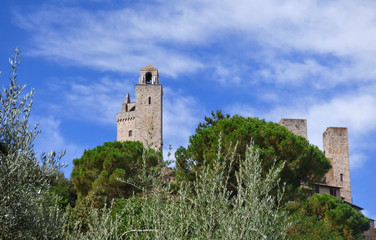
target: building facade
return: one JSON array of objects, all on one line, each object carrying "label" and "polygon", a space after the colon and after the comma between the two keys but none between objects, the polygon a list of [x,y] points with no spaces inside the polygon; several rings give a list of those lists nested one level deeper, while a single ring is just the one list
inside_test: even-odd
[{"label": "building facade", "polygon": [[162,86],[159,82],[159,77],[158,70],[149,64],[140,70],[139,82],[135,87],[135,102],[131,102],[129,93],[127,93],[124,103],[122,105],[122,111],[116,115],[117,127],[117,141],[139,141],[143,143],[145,147],[157,150],[162,150],[162,125],[163,121],[162,117],[163,97],[163,91]]}]

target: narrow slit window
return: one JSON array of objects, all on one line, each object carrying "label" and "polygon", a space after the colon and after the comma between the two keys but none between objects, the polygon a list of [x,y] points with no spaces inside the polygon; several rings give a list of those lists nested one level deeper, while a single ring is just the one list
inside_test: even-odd
[{"label": "narrow slit window", "polygon": [[342,183],[343,179],[343,174],[340,174],[340,180]]},{"label": "narrow slit window", "polygon": [[132,135],[132,130],[129,130],[129,137],[133,136]]},{"label": "narrow slit window", "polygon": [[151,97],[149,97],[148,100],[148,104],[151,104]]}]

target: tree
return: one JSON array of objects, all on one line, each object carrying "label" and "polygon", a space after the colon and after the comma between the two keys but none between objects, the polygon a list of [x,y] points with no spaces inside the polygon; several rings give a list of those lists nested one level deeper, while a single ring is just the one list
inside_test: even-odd
[{"label": "tree", "polygon": [[[305,200],[290,204],[287,209],[294,213],[296,219],[298,220],[294,226],[290,229],[290,239],[312,239],[312,236],[317,236],[316,239],[329,239],[328,235],[322,235],[330,233],[339,236],[344,239],[362,239],[361,233],[369,229],[369,220],[362,213],[357,211],[348,204],[344,203],[341,199],[327,194],[314,194],[312,197]],[[326,228],[326,232],[322,230]]]},{"label": "tree", "polygon": [[77,198],[77,194],[71,181],[65,177],[63,172],[60,172],[56,174],[56,176],[52,179],[51,186],[51,191],[56,194],[60,197],[58,204],[62,209],[66,208],[68,204],[72,207],[76,206],[75,205],[75,202]]},{"label": "tree", "polygon": [[43,154],[41,166],[33,149],[33,142],[38,133],[37,126],[30,129],[29,124],[29,119],[32,102],[33,90],[23,96],[23,91],[26,86],[20,86],[17,82],[17,68],[20,62],[19,56],[20,52],[16,47],[15,54],[9,60],[12,67],[9,88],[3,88],[3,93],[0,93],[0,165],[0,237],[6,239],[32,239],[59,238],[60,234],[60,229],[63,219],[59,210],[56,206],[57,199],[55,195],[50,193],[50,182],[61,166],[59,166],[58,161],[63,154],[57,157],[55,153],[52,152],[48,155]]},{"label": "tree", "polygon": [[238,171],[240,163],[239,159],[244,159],[247,145],[252,141],[254,141],[255,146],[260,152],[263,163],[264,172],[271,167],[276,158],[277,163],[285,162],[287,164],[281,173],[281,180],[287,184],[286,199],[292,199],[297,196],[301,189],[301,183],[307,183],[322,182],[325,174],[331,167],[330,162],[316,146],[310,145],[307,140],[290,132],[286,128],[275,123],[250,117],[246,118],[236,115],[230,118],[217,111],[213,118],[205,118],[207,123],[200,125],[195,134],[190,137],[188,148],[181,147],[175,152],[176,164],[176,174],[178,180],[187,181],[193,181],[197,172],[204,167],[212,165],[215,158],[218,146],[218,135],[223,134],[222,142],[225,150],[230,149],[233,145],[237,144],[236,159],[231,177],[231,183],[235,184],[235,176],[234,172]]},{"label": "tree", "polygon": [[295,213],[291,215],[293,223],[289,229],[287,235],[287,239],[292,240],[299,240],[303,239],[318,240],[324,239],[329,240],[344,240],[343,236],[337,232],[331,229],[326,222],[318,220],[316,216],[310,216],[304,215],[300,213]]},{"label": "tree", "polygon": [[[95,209],[93,215],[90,211],[87,231],[78,231],[83,227],[81,223],[75,225],[77,230],[68,235],[68,239],[91,239],[97,236],[104,236],[108,239],[284,239],[290,223],[286,212],[282,210],[280,205],[284,187],[279,185],[280,181],[278,176],[284,165],[271,167],[265,176],[263,173],[262,164],[259,153],[253,146],[249,146],[246,151],[245,158],[239,167],[239,171],[236,176],[238,194],[234,197],[227,187],[229,178],[227,169],[232,167],[235,155],[231,153],[224,154],[219,148],[218,155],[211,167],[207,166],[198,175],[192,183],[181,182],[178,195],[171,195],[168,181],[162,180],[163,172],[160,168],[159,174],[153,176],[152,188],[139,197],[134,197],[127,199],[116,199],[112,212],[112,216],[104,209],[100,216]],[[275,196],[270,195],[272,191],[278,192]]]},{"label": "tree", "polygon": [[[99,204],[98,206],[102,206],[105,200],[110,203],[113,198],[119,198],[128,197],[140,191],[134,183],[137,179],[138,174],[145,164],[147,168],[152,168],[161,165],[161,153],[153,150],[146,150],[140,142],[132,141],[121,142],[116,141],[112,142],[107,142],[102,145],[90,150],[85,150],[81,158],[73,160],[74,168],[70,176],[78,195],[78,202],[81,202],[84,198],[88,196]],[[149,153],[144,162],[143,157],[144,151]]]},{"label": "tree", "polygon": [[228,114],[224,115],[220,110],[217,110],[215,114],[213,111],[211,113],[212,117],[209,117],[205,116],[204,118],[206,122],[202,123],[199,123],[198,128],[197,127],[196,131],[212,126],[213,126],[220,120],[227,118],[230,118],[230,114]]},{"label": "tree", "polygon": [[[212,160],[212,165],[203,167],[191,184],[184,182],[180,183],[179,192],[176,198],[165,196],[156,190],[151,197],[151,210],[147,211],[153,220],[153,225],[148,228],[155,230],[151,238],[172,239],[282,239],[285,235],[289,222],[285,212],[280,209],[284,188],[280,186],[280,180],[279,175],[285,164],[278,166],[274,164],[265,173],[262,166],[263,161],[260,157],[260,152],[252,145],[246,146],[245,158],[241,161],[238,171],[235,175],[237,196],[233,197],[232,191],[227,188],[229,179],[228,170],[232,168],[236,158],[234,149],[222,150],[221,140],[219,140],[216,158]],[[272,193],[276,193],[273,197]]]}]

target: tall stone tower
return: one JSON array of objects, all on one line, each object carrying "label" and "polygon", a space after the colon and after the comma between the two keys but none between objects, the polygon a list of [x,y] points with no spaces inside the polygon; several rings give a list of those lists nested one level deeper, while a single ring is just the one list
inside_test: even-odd
[{"label": "tall stone tower", "polygon": [[295,134],[299,136],[301,136],[307,139],[307,120],[305,119],[288,119],[284,118],[280,120],[279,124],[285,127],[290,131]]},{"label": "tall stone tower", "polygon": [[163,93],[162,86],[159,82],[159,77],[158,70],[149,64],[144,68],[140,70],[140,75],[139,82],[136,86],[136,98],[135,102],[130,102],[129,92],[126,96],[125,101],[122,105],[122,112],[116,115],[117,127],[117,141],[125,141],[129,140],[134,141],[139,141],[143,143],[145,147],[151,148],[157,150],[161,150],[162,144],[162,111]]},{"label": "tall stone tower", "polygon": [[348,136],[348,132],[347,128],[343,127],[328,127],[323,134],[323,148],[325,156],[330,160],[332,167],[326,175],[326,180],[328,185],[332,186],[341,187],[340,193],[341,197],[346,201],[352,203],[351,187],[350,174],[349,157]]},{"label": "tall stone tower", "polygon": [[[351,188],[350,173],[349,158],[348,135],[347,128],[343,127],[328,127],[323,134],[323,148],[325,156],[330,160],[332,167],[325,176],[326,180],[326,190],[323,185],[320,185],[320,192],[329,193],[335,196],[341,196],[346,202],[352,203]],[[307,139],[307,123],[306,119],[281,119],[279,123],[295,134],[303,137]],[[339,193],[335,193],[337,188]]]}]

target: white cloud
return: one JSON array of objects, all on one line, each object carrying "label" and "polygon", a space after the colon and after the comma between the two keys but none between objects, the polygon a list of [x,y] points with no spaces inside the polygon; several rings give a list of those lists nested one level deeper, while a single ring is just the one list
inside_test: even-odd
[{"label": "white cloud", "polygon": [[[227,48],[233,47],[238,60],[248,60],[255,56],[258,62],[267,66],[271,61],[279,61],[271,66],[273,73],[266,69],[260,73],[275,75],[278,81],[284,83],[311,81],[306,76],[319,76],[327,81],[354,82],[365,78],[369,81],[376,77],[375,43],[376,29],[374,14],[375,3],[369,0],[355,1],[351,0],[321,2],[312,0],[304,1],[287,1],[267,0],[262,2],[245,0],[234,4],[231,0],[221,1],[208,0],[187,2],[173,1],[162,1],[152,4],[126,6],[113,10],[92,11],[80,8],[69,8],[45,7],[29,14],[16,14],[16,23],[31,32],[34,46],[33,54],[71,63],[99,69],[121,72],[128,72],[151,61],[165,74],[175,77],[180,74],[206,67],[215,66],[221,57],[221,51],[226,52]],[[209,49],[212,44],[220,43],[225,40],[229,42],[215,51],[217,56],[201,58],[200,50]],[[234,71],[239,63],[232,62],[227,59],[219,64],[233,70],[228,74],[236,83],[242,79]],[[327,66],[323,63],[319,63],[314,59],[329,57],[336,59],[346,59],[346,64],[340,61]],[[307,58],[295,62],[287,60],[296,53],[314,55],[313,59]],[[255,43],[259,47],[253,52],[247,49]],[[286,57],[275,59],[275,53]],[[217,73],[223,73],[222,67]]]},{"label": "white cloud", "polygon": [[350,158],[351,167],[354,169],[362,167],[364,163],[370,160],[363,152],[373,148],[374,141],[369,141],[376,132],[376,97],[374,93],[376,89],[375,85],[344,92],[340,92],[328,99],[309,98],[299,97],[289,99],[282,94],[275,97],[282,99],[273,108],[264,109],[247,104],[232,103],[224,109],[232,114],[264,118],[269,121],[273,121],[278,123],[281,118],[302,118],[307,119],[308,135],[309,142],[322,149],[322,135],[327,127],[347,127],[349,136]]},{"label": "white cloud", "polygon": [[[34,48],[31,53],[69,64],[86,66],[97,69],[124,72],[133,71],[146,63],[153,63],[166,75],[175,77],[181,74],[188,74],[202,68],[214,68],[214,79],[222,84],[239,86],[246,81],[253,83],[260,81],[266,81],[270,84],[289,86],[291,91],[307,85],[316,89],[332,89],[338,86],[354,86],[359,92],[328,96],[320,101],[311,92],[296,93],[296,99],[286,99],[286,103],[278,105],[269,113],[239,105],[231,110],[237,109],[238,113],[246,112],[255,113],[275,121],[282,117],[303,117],[308,119],[310,140],[315,144],[321,146],[321,134],[328,125],[347,126],[352,137],[356,139],[375,129],[374,123],[376,114],[374,93],[363,89],[372,88],[376,78],[376,44],[374,40],[376,36],[376,23],[373,10],[376,6],[375,2],[370,0],[318,1],[289,1],[267,0],[262,2],[245,0],[235,4],[229,0],[221,1],[207,0],[186,2],[168,1],[161,1],[150,4],[127,6],[113,10],[91,10],[80,8],[60,8],[46,5],[29,14],[15,12],[15,20],[18,25],[30,32]],[[120,89],[132,90],[131,86],[115,81],[103,80],[99,83],[73,83],[69,90],[64,92],[68,106],[72,106],[71,113],[79,117],[106,123],[113,122],[112,116],[116,113],[125,94]],[[189,98],[178,97],[173,100],[166,98],[166,129],[185,136],[189,135],[187,129],[180,129],[172,120],[174,116],[179,123],[188,122],[193,122]],[[284,97],[282,93],[272,94],[267,92],[259,94],[266,101],[275,101]],[[186,112],[168,110],[169,106],[181,108]],[[248,61],[258,66],[254,67],[247,65]],[[249,75],[248,79],[243,76],[246,71]],[[203,57],[202,50],[209,52]]]},{"label": "white cloud", "polygon": [[228,113],[232,116],[237,114],[245,117],[261,117],[260,114],[260,112],[255,108],[246,104],[234,104],[229,106],[228,106],[224,109],[223,113]]},{"label": "white cloud", "polygon": [[178,147],[188,145],[189,138],[194,132],[199,123],[200,119],[198,118],[199,112],[203,112],[203,107],[199,105],[195,99],[191,96],[187,96],[178,90],[173,90],[170,88],[164,88],[163,116],[164,152],[167,153],[170,144],[173,148],[172,155]]},{"label": "white cloud", "polygon": [[49,86],[56,94],[57,101],[50,103],[49,107],[53,110],[54,113],[73,119],[77,119],[104,124],[115,124],[116,113],[121,112],[121,105],[124,101],[127,92],[134,97],[134,84],[130,84],[129,81],[107,77],[103,77],[92,81],[82,78],[65,79],[65,80],[54,79],[54,83],[50,83]]},{"label": "white cloud", "polygon": [[61,129],[60,127],[61,121],[57,119],[53,116],[46,116],[42,117],[38,116],[34,116],[31,120],[39,123],[38,129],[41,129],[41,134],[37,136],[34,143],[35,147],[35,153],[40,154],[43,152],[48,153],[51,151],[58,153],[65,150],[66,152],[65,156],[61,159],[62,163],[68,164],[68,166],[62,170],[66,173],[65,176],[69,178],[69,175],[72,170],[73,166],[72,160],[81,156],[84,150],[84,146],[79,146],[72,143],[67,142],[62,135]]},{"label": "white cloud", "polygon": [[[109,125],[116,125],[115,114],[121,111],[121,105],[124,101],[126,93],[129,92],[131,97],[131,101],[134,101],[134,84],[126,81],[105,77],[97,81],[90,82],[86,79],[78,78],[61,81],[54,80],[59,84],[51,84],[50,88],[61,95],[58,100],[50,105],[51,112],[62,117],[70,119],[87,121]],[[163,110],[163,126],[164,152],[166,155],[170,144],[173,148],[172,155],[179,146],[187,146],[189,138],[194,132],[199,122],[199,113],[203,112],[203,106],[199,105],[195,98],[184,93],[181,90],[164,87],[163,91],[164,95]],[[47,138],[41,145],[43,146],[51,141],[55,143],[59,146],[63,146],[64,141],[61,136],[58,128],[61,123],[53,117],[43,119],[41,125],[44,125],[50,138]],[[52,141],[51,138],[56,139]]]},{"label": "white cloud", "polygon": [[307,119],[308,129],[308,137],[311,143],[316,145],[322,148],[322,135],[327,127],[348,127],[350,151],[351,156],[350,161],[351,167],[357,168],[362,167],[367,158],[361,152],[366,149],[371,147],[365,139],[370,138],[376,131],[376,101],[376,97],[373,93],[375,88],[371,87],[367,89],[361,89],[355,93],[339,94],[328,101],[321,101],[316,99],[316,102],[303,102],[299,99],[289,103],[292,105],[282,105],[271,110],[266,116],[277,123],[282,118],[303,118]]},{"label": "white cloud", "polygon": [[350,151],[350,157],[349,155],[350,163],[350,169],[357,169],[362,167],[367,160],[368,157],[361,151],[357,151],[357,149],[353,149],[355,150]]}]

